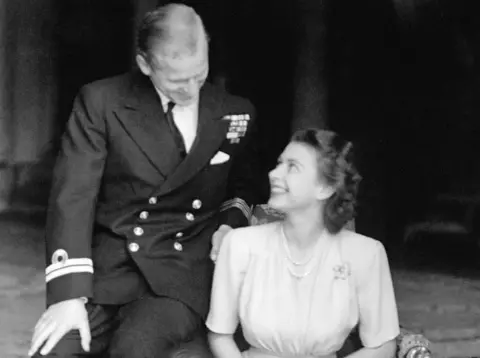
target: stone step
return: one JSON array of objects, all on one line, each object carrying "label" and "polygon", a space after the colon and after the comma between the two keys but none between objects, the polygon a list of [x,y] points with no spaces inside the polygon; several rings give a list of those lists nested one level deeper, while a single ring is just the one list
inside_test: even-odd
[{"label": "stone step", "polygon": [[474,340],[462,341],[434,342],[432,342],[432,349],[433,357],[438,358],[480,358],[480,337]]}]

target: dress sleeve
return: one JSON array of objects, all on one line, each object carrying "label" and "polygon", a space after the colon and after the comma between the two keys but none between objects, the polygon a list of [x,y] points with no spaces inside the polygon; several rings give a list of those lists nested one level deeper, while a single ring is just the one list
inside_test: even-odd
[{"label": "dress sleeve", "polygon": [[236,330],[239,323],[239,297],[243,281],[249,258],[249,250],[246,241],[238,231],[234,229],[225,236],[218,255],[215,268],[211,295],[210,310],[207,319],[206,324],[210,331],[221,334],[233,334]]},{"label": "dress sleeve", "polygon": [[377,347],[395,338],[400,333],[398,315],[393,286],[388,260],[384,247],[380,242],[376,241],[375,250],[374,254],[362,273],[362,278],[358,287],[359,309],[359,325],[360,337],[364,346],[371,348]]}]

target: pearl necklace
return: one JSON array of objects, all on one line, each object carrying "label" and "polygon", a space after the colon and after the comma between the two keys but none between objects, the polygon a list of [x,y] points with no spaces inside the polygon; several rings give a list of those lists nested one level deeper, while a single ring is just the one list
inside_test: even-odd
[{"label": "pearl necklace", "polygon": [[282,240],[286,253],[286,257],[290,263],[291,262],[294,266],[303,266],[307,264],[313,259],[314,255],[314,253],[304,261],[302,262],[298,262],[293,260],[290,249],[288,245],[286,237],[283,226],[282,227]]},{"label": "pearl necklace", "polygon": [[299,279],[305,278],[307,276],[312,272],[316,265],[309,270],[301,274],[298,274],[293,271],[288,265],[287,268],[290,274],[296,278]]},{"label": "pearl necklace", "polygon": [[[282,235],[282,239],[285,251],[286,251],[286,257],[287,261],[297,267],[300,266],[304,266],[308,264],[315,256],[315,252],[316,250],[314,249],[312,255],[303,262],[298,262],[293,260],[291,254],[291,253],[286,237],[283,226],[281,227]],[[310,274],[314,269],[317,265],[316,264],[311,267],[311,269],[301,274],[298,274],[292,270],[292,269],[287,263],[287,268],[290,274],[296,278],[300,279],[304,278]],[[318,240],[315,246],[315,248],[316,248],[318,244]]]}]

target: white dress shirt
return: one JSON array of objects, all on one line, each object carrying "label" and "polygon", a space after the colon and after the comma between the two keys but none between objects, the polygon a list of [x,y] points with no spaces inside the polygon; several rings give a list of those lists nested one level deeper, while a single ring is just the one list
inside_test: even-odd
[{"label": "white dress shirt", "polygon": [[[198,122],[198,101],[196,101],[190,105],[186,106],[175,105],[172,111],[174,121],[184,140],[186,148],[186,152],[189,152],[193,144],[196,137],[197,128]],[[160,97],[164,112],[166,112],[170,101],[162,92],[156,89],[158,94]]]}]

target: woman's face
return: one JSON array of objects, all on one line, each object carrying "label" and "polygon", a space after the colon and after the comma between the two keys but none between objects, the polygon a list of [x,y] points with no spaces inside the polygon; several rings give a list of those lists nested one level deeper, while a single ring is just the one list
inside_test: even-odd
[{"label": "woman's face", "polygon": [[333,192],[326,185],[319,180],[317,156],[315,149],[305,144],[296,142],[291,142],[285,149],[279,158],[277,166],[269,174],[271,193],[268,204],[273,208],[285,212],[287,212],[306,209],[318,205],[320,200],[328,198]]}]

